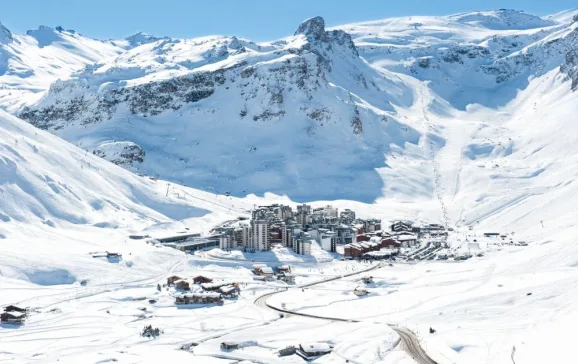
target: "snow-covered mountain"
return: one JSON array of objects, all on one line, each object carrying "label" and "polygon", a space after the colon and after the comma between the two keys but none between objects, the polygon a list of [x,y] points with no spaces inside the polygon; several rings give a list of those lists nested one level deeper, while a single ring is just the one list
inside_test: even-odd
[{"label": "snow-covered mountain", "polygon": [[[361,201],[417,201],[435,205],[440,198],[447,205],[459,198],[458,189],[472,187],[475,201],[482,193],[466,183],[461,171],[473,164],[499,165],[498,158],[510,158],[529,130],[506,128],[513,114],[535,105],[543,95],[534,93],[548,85],[559,90],[560,113],[572,110],[578,78],[576,51],[577,24],[571,11],[544,18],[513,10],[497,10],[437,17],[406,17],[340,26],[326,30],[322,18],[311,18],[300,25],[293,36],[260,44],[234,37],[214,36],[190,39],[155,38],[141,33],[117,45],[128,49],[115,57],[104,59],[72,74],[69,79],[53,83],[43,97],[16,112],[35,126],[48,130],[97,155],[133,171],[159,177],[201,189],[240,196],[270,192],[289,196],[292,200],[347,199]],[[470,220],[457,211],[445,211],[453,222]],[[474,130],[483,130],[488,141],[480,141]]]},{"label": "snow-covered mountain", "polygon": [[160,39],[143,33],[138,33],[123,40],[113,41],[103,41],[90,38],[82,35],[73,30],[65,29],[61,26],[51,27],[42,25],[36,29],[27,31],[25,35],[14,35],[0,23],[0,107],[12,112],[19,109],[26,102],[30,102],[39,99],[54,81],[70,78],[72,73],[98,61],[117,56],[127,50],[139,45]]},{"label": "snow-covered mountain", "polygon": [[[54,83],[42,101],[18,114],[34,125],[49,130],[95,153],[139,172],[162,177],[200,188],[238,195],[269,192],[288,195],[295,199],[326,198],[347,198],[371,201],[378,197],[383,184],[374,168],[385,166],[383,155],[393,146],[403,149],[406,143],[417,143],[419,134],[396,119],[393,105],[411,106],[412,92],[400,79],[386,71],[373,68],[360,58],[350,36],[342,31],[325,31],[322,18],[313,18],[301,24],[294,36],[273,43],[259,45],[232,37],[209,37],[186,40],[162,40],[140,46],[106,62],[91,65],[70,80]],[[119,160],[119,153],[130,155],[129,159]]]}]

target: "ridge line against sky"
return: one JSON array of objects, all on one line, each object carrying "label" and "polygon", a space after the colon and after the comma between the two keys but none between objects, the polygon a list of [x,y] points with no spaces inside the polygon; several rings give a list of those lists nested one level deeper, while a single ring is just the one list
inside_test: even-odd
[{"label": "ridge line against sky", "polygon": [[522,10],[527,13],[543,16],[578,7],[574,0],[529,1],[525,0],[470,0],[466,3],[459,0],[449,0],[434,2],[419,0],[405,0],[401,2],[378,0],[365,0],[359,3],[346,0],[295,0],[287,1],[251,0],[243,2],[234,0],[213,0],[209,2],[201,0],[139,0],[101,0],[94,2],[71,0],[20,0],[1,3],[0,22],[13,33],[22,34],[41,25],[58,26],[75,30],[88,37],[99,39],[120,39],[141,31],[152,35],[179,38],[190,38],[209,35],[233,35],[256,41],[267,41],[281,38],[292,34],[303,19],[318,15],[323,16],[328,27],[349,23],[369,21],[402,16],[435,15],[449,15],[457,13],[498,9],[502,8]]}]

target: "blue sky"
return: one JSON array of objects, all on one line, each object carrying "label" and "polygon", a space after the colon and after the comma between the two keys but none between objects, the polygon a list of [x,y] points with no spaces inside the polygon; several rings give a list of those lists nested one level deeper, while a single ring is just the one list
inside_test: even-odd
[{"label": "blue sky", "polygon": [[545,15],[564,10],[578,7],[576,0],[399,0],[395,1],[379,0],[286,0],[282,1],[268,0],[161,0],[16,0],[2,2],[0,9],[0,21],[14,33],[22,33],[39,25],[62,26],[68,29],[73,29],[85,35],[100,39],[120,38],[142,31],[159,36],[190,37],[214,34],[235,35],[258,41],[271,40],[292,34],[302,20],[317,15],[324,16],[327,25],[333,25],[405,15],[441,15],[469,11],[504,8],[521,10],[539,15]]}]

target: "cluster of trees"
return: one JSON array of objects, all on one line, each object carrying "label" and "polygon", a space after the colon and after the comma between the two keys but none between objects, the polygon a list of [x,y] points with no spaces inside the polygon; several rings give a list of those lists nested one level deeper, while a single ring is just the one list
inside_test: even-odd
[{"label": "cluster of trees", "polygon": [[141,335],[142,337],[155,338],[160,336],[161,332],[159,329],[160,328],[154,328],[150,325],[144,327],[142,333],[141,331]]}]

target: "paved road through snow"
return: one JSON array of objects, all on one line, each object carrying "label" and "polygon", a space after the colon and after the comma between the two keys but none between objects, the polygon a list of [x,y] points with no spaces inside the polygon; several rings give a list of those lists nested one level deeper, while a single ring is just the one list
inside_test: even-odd
[{"label": "paved road through snow", "polygon": [[[400,348],[406,352],[419,364],[438,364],[434,360],[430,358],[421,346],[417,337],[410,329],[394,324],[388,324],[393,330],[397,332],[400,338]],[[360,320],[349,319],[337,317],[329,317],[303,313],[292,311],[282,309],[268,304],[267,301],[273,295],[287,291],[287,289],[268,293],[257,298],[254,303],[258,306],[274,310],[282,313],[299,316],[325,320],[331,321],[352,322],[360,322]],[[329,282],[352,276],[380,268],[379,264],[366,269],[340,276],[330,278],[319,281],[298,286],[295,288],[304,288]]]}]

